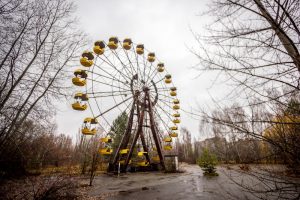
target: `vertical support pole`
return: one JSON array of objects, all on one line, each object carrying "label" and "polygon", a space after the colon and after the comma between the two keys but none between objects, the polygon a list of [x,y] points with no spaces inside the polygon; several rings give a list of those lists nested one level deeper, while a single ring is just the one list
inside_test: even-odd
[{"label": "vertical support pole", "polygon": [[[148,153],[149,153],[148,147],[147,147],[143,131],[141,131],[140,135],[143,148],[145,152],[147,152],[146,156],[145,154],[146,160],[150,163],[151,163],[150,158]],[[138,117],[140,116],[139,107],[138,105],[137,108]]]},{"label": "vertical support pole", "polygon": [[145,97],[142,105],[142,109],[138,120],[138,128],[135,135],[133,140],[131,144],[131,146],[129,152],[125,161],[124,168],[125,171],[127,167],[133,152],[133,150],[136,144],[137,140],[139,136],[142,132],[144,117],[146,103],[146,99]]},{"label": "vertical support pole", "polygon": [[149,94],[147,91],[146,96],[146,97],[148,101],[149,116],[150,120],[150,124],[151,132],[152,132],[155,143],[160,160],[160,163],[163,169],[164,171],[165,169],[165,167],[164,158],[162,154],[162,150],[160,144],[159,138],[158,137],[154,120],[153,113],[152,103],[149,96]]},{"label": "vertical support pole", "polygon": [[[112,162],[112,166],[114,169],[116,165],[119,157],[119,153],[120,149],[121,149],[127,146],[130,136],[132,129],[134,113],[135,109],[137,96],[135,96],[134,99],[133,103],[128,120],[127,126],[120,143],[114,155]],[[111,170],[110,168],[109,170]]]},{"label": "vertical support pole", "polygon": [[143,132],[143,130],[140,134],[141,139],[144,151],[148,153],[145,155],[146,159],[149,163],[150,165],[151,161],[150,163],[149,151],[146,144],[145,138]]},{"label": "vertical support pole", "polygon": [[120,174],[120,168],[121,166],[119,161],[118,164],[118,178]]}]

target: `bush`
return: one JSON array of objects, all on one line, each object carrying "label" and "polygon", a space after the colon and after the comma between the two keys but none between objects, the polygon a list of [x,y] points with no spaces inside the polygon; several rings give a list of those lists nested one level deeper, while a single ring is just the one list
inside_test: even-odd
[{"label": "bush", "polygon": [[200,157],[197,161],[197,163],[201,168],[204,172],[203,174],[205,175],[212,176],[218,176],[218,173],[216,171],[217,159],[216,154],[215,156],[212,152],[211,154],[208,149],[204,149],[203,152]]}]

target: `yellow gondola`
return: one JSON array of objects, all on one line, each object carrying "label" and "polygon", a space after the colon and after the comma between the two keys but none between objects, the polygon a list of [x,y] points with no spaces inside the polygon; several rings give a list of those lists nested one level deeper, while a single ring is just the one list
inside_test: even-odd
[{"label": "yellow gondola", "polygon": [[177,117],[180,117],[180,113],[175,113],[174,112],[173,117],[179,118]]},{"label": "yellow gondola", "polygon": [[[178,89],[175,87],[171,87],[170,90],[172,91],[176,91]],[[179,101],[179,100],[178,99],[178,101]]]},{"label": "yellow gondola", "polygon": [[158,73],[159,72],[163,72],[164,70],[164,63],[158,63],[157,68]]},{"label": "yellow gondola", "polygon": [[163,141],[166,142],[172,142],[172,138],[168,136],[164,138]]},{"label": "yellow gondola", "polygon": [[90,129],[88,127],[84,127],[82,130],[82,134],[87,135],[95,135],[97,133],[97,129],[96,128]]},{"label": "yellow gondola", "polygon": [[79,93],[81,92],[77,93],[76,93],[74,97],[76,99],[81,99],[83,101],[88,101],[89,99],[88,95],[83,93]]},{"label": "yellow gondola", "polygon": [[142,44],[138,44],[136,47],[136,53],[140,55],[144,53],[144,45]]},{"label": "yellow gondola", "polygon": [[148,54],[148,56],[147,60],[150,62],[154,62],[155,60],[155,53],[152,52]]},{"label": "yellow gondola", "polygon": [[106,143],[111,143],[112,142],[112,138],[111,138],[107,136],[108,137],[101,138],[100,141]]},{"label": "yellow gondola", "polygon": [[129,151],[129,149],[121,149],[119,153],[122,154],[127,154]]},{"label": "yellow gondola", "polygon": [[114,50],[118,48],[118,43],[119,41],[117,37],[110,37],[109,39],[109,43],[107,45],[109,48]]},{"label": "yellow gondola", "polygon": [[140,157],[145,155],[149,153],[147,152],[140,151],[140,153],[139,151],[137,156],[139,156]]},{"label": "yellow gondola", "polygon": [[173,123],[175,124],[179,124],[180,123],[180,119],[176,118],[177,119],[173,119]]},{"label": "yellow gondola", "polygon": [[96,41],[94,44],[94,46],[93,51],[98,55],[102,55],[104,53],[105,49],[105,45],[104,41]]},{"label": "yellow gondola", "polygon": [[130,50],[131,49],[132,41],[130,38],[127,38],[123,40],[123,48],[127,50]]},{"label": "yellow gondola", "polygon": [[176,130],[178,130],[178,127],[177,126],[173,126],[169,128],[173,131]]},{"label": "yellow gondola", "polygon": [[[125,164],[125,160],[120,160],[119,163],[121,164]],[[131,160],[130,159],[128,164],[131,164]]]},{"label": "yellow gondola", "polygon": [[172,81],[171,76],[172,75],[169,74],[165,75],[165,82],[166,84],[170,84]]},{"label": "yellow gondola", "polygon": [[99,151],[100,154],[103,155],[108,155],[112,154],[113,150],[110,148],[101,148]]},{"label": "yellow gondola", "polygon": [[72,83],[77,86],[85,86],[86,84],[86,80],[84,79],[80,79],[79,77],[76,77],[72,78]]},{"label": "yellow gondola", "polygon": [[83,111],[87,109],[87,105],[86,104],[82,104],[79,102],[75,102],[77,103],[74,103],[73,102],[72,107],[74,110]]},{"label": "yellow gondola", "polygon": [[180,106],[178,104],[174,104],[176,105],[173,105],[173,109],[176,110],[180,109]]},{"label": "yellow gondola", "polygon": [[181,102],[177,99],[174,99],[173,102],[175,104],[179,104]]},{"label": "yellow gondola", "polygon": [[73,78],[72,79],[73,84],[77,86],[85,86],[86,84],[86,82],[87,74],[85,70],[78,69],[74,71],[74,73],[75,77]]},{"label": "yellow gondola", "polygon": [[86,117],[88,118],[85,118],[83,123],[84,123],[83,125],[82,134],[87,135],[95,135],[97,133],[97,129],[95,128],[95,124],[98,124],[98,122],[96,118],[90,117]]},{"label": "yellow gondola", "polygon": [[172,146],[170,145],[164,145],[164,150],[172,150]]},{"label": "yellow gondola", "polygon": [[88,117],[84,119],[84,123],[97,124],[98,122],[98,120],[96,118]]},{"label": "yellow gondola", "polygon": [[83,55],[82,53],[82,58],[80,60],[81,65],[83,65],[85,67],[89,67],[93,65],[94,54],[93,56],[92,52],[86,51],[84,51]]},{"label": "yellow gondola", "polygon": [[173,96],[177,96],[177,92],[175,91],[170,91],[170,95]]},{"label": "yellow gondola", "polygon": [[72,107],[74,110],[83,111],[87,109],[87,105],[82,103],[82,101],[86,101],[88,100],[88,96],[86,94],[80,93],[76,93],[74,97],[74,98],[76,102],[72,104]]},{"label": "yellow gondola", "polygon": [[145,167],[150,165],[151,164],[147,161],[140,161],[142,162],[137,162],[137,166]]},{"label": "yellow gondola", "polygon": [[170,135],[168,136],[173,137],[178,137],[178,133],[174,132],[172,132],[168,134]]},{"label": "yellow gondola", "polygon": [[157,162],[161,161],[160,160],[159,156],[154,156],[153,158],[152,156],[152,161]]}]

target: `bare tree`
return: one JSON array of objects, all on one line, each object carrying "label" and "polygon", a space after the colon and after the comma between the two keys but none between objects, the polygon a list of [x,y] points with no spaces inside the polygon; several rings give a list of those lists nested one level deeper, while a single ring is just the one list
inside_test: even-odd
[{"label": "bare tree", "polygon": [[21,127],[28,121],[46,126],[55,112],[53,101],[61,97],[66,94],[68,86],[66,83],[67,72],[67,68],[73,65],[79,51],[85,44],[84,35],[76,28],[74,19],[72,15],[75,6],[67,0],[56,0],[52,1],[40,0],[19,0],[5,1],[0,2],[0,19],[1,23],[0,42],[0,72],[2,75],[0,79],[0,157],[3,162],[10,151],[9,146],[18,146],[18,142],[26,140],[26,136]]},{"label": "bare tree", "polygon": [[262,101],[268,101],[270,92],[277,89],[281,89],[280,93],[274,96],[275,100],[287,105],[279,99],[285,95],[289,95],[299,92],[299,44],[300,40],[299,31],[299,2],[295,0],[282,1],[278,0],[273,1],[247,0],[240,1],[236,0],[218,0],[213,2],[208,13],[215,17],[215,22],[207,29],[211,32],[209,36],[195,35],[199,42],[200,46],[200,52],[194,51],[195,55],[200,59],[201,67],[195,69],[219,71],[227,75],[237,85],[234,89],[235,94],[241,94],[247,92],[246,97],[255,96]]},{"label": "bare tree", "polygon": [[[292,130],[298,130],[299,125],[299,106],[292,107],[292,113],[287,111],[292,100],[299,101],[300,61],[299,47],[300,39],[300,3],[296,0],[276,0],[272,1],[262,0],[215,0],[210,5],[210,9],[206,14],[212,15],[214,20],[208,27],[209,35],[205,36],[195,33],[200,49],[199,51],[192,50],[199,60],[198,70],[215,71],[227,78],[234,86],[231,92],[227,95],[228,99],[234,99],[240,103],[230,106],[222,106],[217,102],[217,112],[200,112],[207,123],[217,125],[221,127],[222,132],[229,134],[237,139],[258,139],[285,153],[293,162],[294,168],[299,168],[298,153],[299,146],[287,138],[295,134],[284,134],[284,141],[279,139],[283,134],[276,134],[271,137],[266,134],[266,130],[282,127],[293,126]],[[287,117],[294,120],[287,121],[279,120],[278,119]],[[285,188],[281,185],[278,191],[285,192]],[[300,134],[293,139],[299,141]],[[298,191],[299,183],[294,191]],[[268,180],[265,175],[263,180]],[[289,141],[287,145],[285,141]],[[291,197],[298,197],[293,195]]]}]

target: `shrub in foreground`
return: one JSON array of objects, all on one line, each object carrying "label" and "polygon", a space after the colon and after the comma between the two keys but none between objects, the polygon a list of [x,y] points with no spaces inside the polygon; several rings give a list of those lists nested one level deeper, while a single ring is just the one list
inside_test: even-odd
[{"label": "shrub in foreground", "polygon": [[203,174],[205,175],[212,176],[218,176],[218,173],[216,171],[217,159],[216,155],[215,155],[207,150],[209,149],[204,149],[203,152],[200,157],[197,161],[197,163],[201,168],[204,172]]}]

